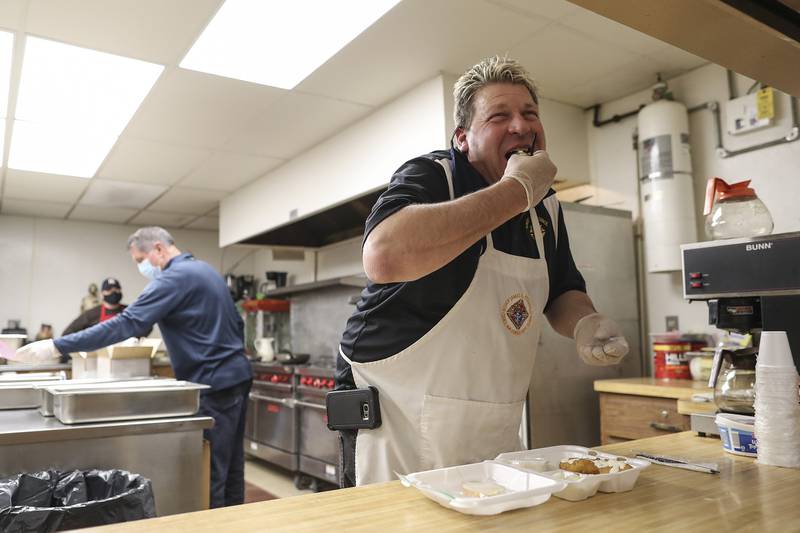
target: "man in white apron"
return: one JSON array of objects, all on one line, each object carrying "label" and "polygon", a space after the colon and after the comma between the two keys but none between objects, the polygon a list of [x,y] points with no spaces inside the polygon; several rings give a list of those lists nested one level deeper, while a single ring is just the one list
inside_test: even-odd
[{"label": "man in white apron", "polygon": [[519,427],[544,317],[557,332],[576,339],[579,356],[589,364],[617,364],[629,348],[616,323],[596,312],[572,258],[559,204],[550,188],[557,170],[547,155],[535,88],[523,68],[512,60],[494,56],[472,67],[455,83],[455,147],[408,161],[396,172],[387,191],[379,198],[368,220],[363,251],[364,268],[370,280],[343,335],[337,367],[337,390],[374,386],[379,390],[382,425],[374,430],[342,431],[342,486],[391,480],[395,472],[406,473],[490,459],[499,453],[520,449]]}]

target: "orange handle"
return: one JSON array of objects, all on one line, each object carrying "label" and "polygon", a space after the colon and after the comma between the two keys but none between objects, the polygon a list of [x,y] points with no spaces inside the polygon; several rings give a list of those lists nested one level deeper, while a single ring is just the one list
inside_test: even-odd
[{"label": "orange handle", "polygon": [[711,214],[719,189],[727,189],[728,185],[725,181],[717,177],[715,177],[708,180],[707,184],[704,209],[703,213],[705,217]]}]

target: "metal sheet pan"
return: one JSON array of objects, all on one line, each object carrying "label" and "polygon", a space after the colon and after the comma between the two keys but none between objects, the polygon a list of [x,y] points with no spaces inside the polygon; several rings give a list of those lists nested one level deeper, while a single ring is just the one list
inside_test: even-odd
[{"label": "metal sheet pan", "polygon": [[145,419],[184,416],[190,416],[198,412],[200,391],[210,387],[203,385],[184,382],[179,385],[156,387],[137,387],[117,388],[105,387],[61,390],[55,389],[51,392],[53,396],[53,413],[62,423],[67,424],[121,420]]},{"label": "metal sheet pan", "polygon": [[66,380],[59,382],[48,382],[36,385],[40,393],[40,400],[39,411],[42,416],[54,416],[53,407],[54,403],[51,391],[56,390],[74,390],[92,388],[148,387],[157,386],[167,386],[179,383],[186,383],[177,381],[172,378],[163,378],[144,377],[140,378],[88,378],[82,379]]},{"label": "metal sheet pan", "polygon": [[22,375],[7,376],[6,379],[0,380],[0,409],[13,409],[36,408],[40,405],[41,397],[39,391],[35,388],[37,384],[48,383],[53,383],[62,379],[64,373],[58,374],[51,375],[39,375],[35,378],[21,379],[15,379]]}]

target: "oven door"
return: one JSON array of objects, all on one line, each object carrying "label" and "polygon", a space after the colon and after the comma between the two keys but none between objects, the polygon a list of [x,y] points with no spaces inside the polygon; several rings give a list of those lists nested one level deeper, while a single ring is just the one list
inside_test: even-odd
[{"label": "oven door", "polygon": [[269,391],[257,390],[250,393],[250,397],[254,402],[254,433],[253,440],[266,445],[291,453],[296,453],[297,440],[296,436],[295,407],[292,399],[275,395]]}]

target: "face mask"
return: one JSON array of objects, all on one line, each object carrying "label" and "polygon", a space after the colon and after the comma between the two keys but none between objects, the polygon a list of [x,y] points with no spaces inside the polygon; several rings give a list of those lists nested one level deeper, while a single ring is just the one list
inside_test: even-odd
[{"label": "face mask", "polygon": [[137,265],[140,273],[145,277],[150,280],[154,280],[160,275],[161,271],[160,267],[153,266],[147,258],[145,258]]},{"label": "face mask", "polygon": [[105,303],[112,305],[116,305],[121,301],[122,297],[122,292],[112,292],[108,294],[102,296]]}]

